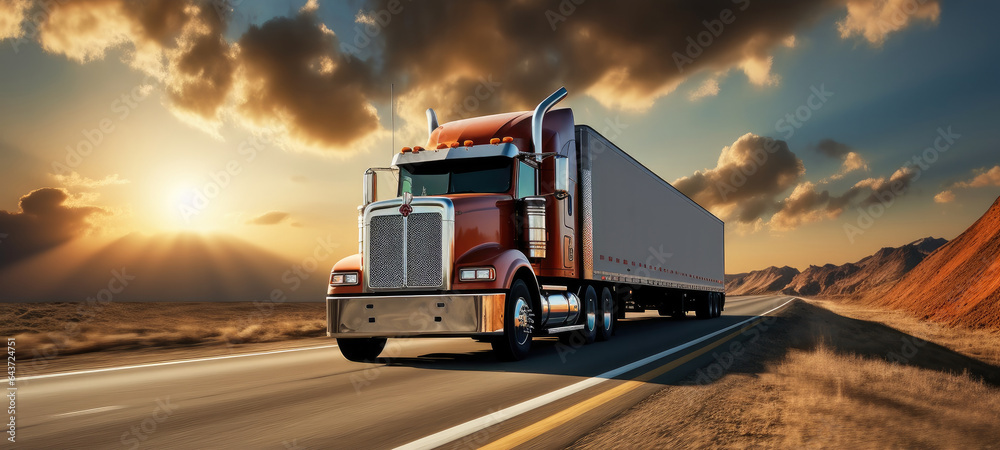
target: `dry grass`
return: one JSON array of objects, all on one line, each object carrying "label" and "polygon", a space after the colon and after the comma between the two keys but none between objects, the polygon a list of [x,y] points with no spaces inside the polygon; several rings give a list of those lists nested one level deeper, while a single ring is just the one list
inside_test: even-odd
[{"label": "dry grass", "polygon": [[[695,375],[679,385],[667,387],[575,443],[573,448],[916,448],[996,448],[1000,413],[1000,368],[881,324],[845,317],[801,300],[780,313],[779,321],[748,347],[724,377],[709,384],[699,384]],[[930,329],[926,337],[949,330]],[[964,342],[967,337],[958,336],[954,342]]]},{"label": "dry grass", "polygon": [[904,333],[933,342],[959,353],[996,366],[1000,366],[1000,331],[986,329],[955,326],[928,320],[921,320],[906,311],[881,309],[849,300],[822,300],[810,299],[809,302],[840,315],[861,320],[878,322]]},{"label": "dry grass", "polygon": [[0,329],[4,335],[16,337],[19,352],[26,358],[50,358],[99,351],[181,347],[216,344],[234,344],[276,341],[325,335],[325,306],[320,303],[112,303],[105,304],[63,303],[30,304],[0,304]]}]

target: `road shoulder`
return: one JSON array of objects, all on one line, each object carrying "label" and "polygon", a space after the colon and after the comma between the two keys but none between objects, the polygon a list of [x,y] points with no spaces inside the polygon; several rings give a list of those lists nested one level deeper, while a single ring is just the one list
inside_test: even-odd
[{"label": "road shoulder", "polygon": [[887,447],[986,447],[995,444],[995,418],[1000,416],[1000,368],[880,323],[847,317],[813,303],[799,300],[777,314],[775,323],[738,351],[717,352],[683,382],[668,386],[577,441],[572,448],[628,447],[632,443],[652,448],[676,447],[823,446],[846,447],[872,444],[874,438]]}]

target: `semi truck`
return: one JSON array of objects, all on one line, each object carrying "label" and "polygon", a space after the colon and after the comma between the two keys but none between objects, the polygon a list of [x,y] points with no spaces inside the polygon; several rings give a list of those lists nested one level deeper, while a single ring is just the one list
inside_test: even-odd
[{"label": "semi truck", "polygon": [[625,313],[652,311],[682,319],[692,310],[700,320],[718,317],[725,306],[724,275],[724,223],[589,126],[575,124],[573,110],[552,108],[568,94],[562,87],[529,111],[475,117],[440,124],[433,109],[426,110],[429,136],[425,146],[402,147],[388,167],[367,169],[363,178],[363,204],[358,207],[358,251],[333,265],[326,299],[328,336],[336,339],[342,353],[349,361],[375,361],[391,337],[464,337],[490,342],[495,353],[503,360],[518,360],[528,356],[533,338],[549,336],[581,344],[611,339]]}]

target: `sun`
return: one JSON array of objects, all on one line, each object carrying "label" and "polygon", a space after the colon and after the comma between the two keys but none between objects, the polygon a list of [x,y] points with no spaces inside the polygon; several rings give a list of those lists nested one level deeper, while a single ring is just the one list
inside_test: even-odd
[{"label": "sun", "polygon": [[199,187],[192,183],[183,182],[175,185],[171,188],[164,191],[163,208],[162,215],[164,219],[161,223],[165,231],[178,231],[206,233],[216,231],[218,227],[209,207],[209,199]]}]

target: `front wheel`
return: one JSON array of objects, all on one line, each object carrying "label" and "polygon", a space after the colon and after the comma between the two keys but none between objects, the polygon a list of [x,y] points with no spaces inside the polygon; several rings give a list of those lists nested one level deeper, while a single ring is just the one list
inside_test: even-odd
[{"label": "front wheel", "polygon": [[385,346],[387,338],[337,338],[338,346],[346,359],[356,362],[374,362]]},{"label": "front wheel", "polygon": [[533,327],[533,317],[531,309],[531,296],[526,284],[521,280],[516,280],[512,285],[505,300],[504,317],[504,332],[502,336],[491,341],[493,349],[501,360],[520,360],[525,358],[530,350]]}]

